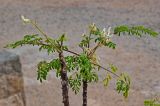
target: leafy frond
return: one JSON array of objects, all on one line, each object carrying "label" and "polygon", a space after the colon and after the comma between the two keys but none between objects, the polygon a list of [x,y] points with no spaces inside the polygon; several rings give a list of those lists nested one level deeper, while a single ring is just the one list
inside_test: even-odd
[{"label": "leafy frond", "polygon": [[108,42],[106,42],[105,45],[106,46],[110,48],[115,49],[116,48],[116,44],[110,41]]},{"label": "leafy frond", "polygon": [[160,102],[159,101],[154,99],[155,100],[145,100],[144,102],[144,106],[160,106]]},{"label": "leafy frond", "polygon": [[48,65],[50,64],[45,61],[41,61],[40,63],[39,61],[38,68],[37,74],[38,72],[37,81],[38,79],[41,83],[43,80],[46,80],[46,78],[48,74],[48,73],[51,69],[50,65]]},{"label": "leafy frond", "polygon": [[95,43],[98,42],[99,42],[103,45],[108,47],[114,49],[116,48],[116,44],[111,41],[110,41],[104,37],[98,37],[95,39]]},{"label": "leafy frond", "polygon": [[115,65],[111,64],[109,65],[111,70],[113,73],[117,72],[118,69]]},{"label": "leafy frond", "polygon": [[53,60],[49,62],[43,61],[39,62],[38,64],[38,68],[37,75],[38,73],[37,80],[40,80],[41,83],[43,80],[46,80],[48,73],[50,70],[55,70],[56,73],[56,77],[60,77],[60,71],[61,67],[60,60],[58,59],[53,59]]},{"label": "leafy frond", "polygon": [[33,34],[35,35],[25,35],[22,40],[17,41],[11,44],[6,45],[5,47],[8,48],[15,48],[19,46],[30,45],[35,46],[39,46],[39,51],[46,50],[47,50],[48,54],[52,53],[56,51],[59,51],[60,49],[65,50],[69,49],[66,47],[68,46],[61,46],[60,48],[60,42],[62,42],[66,40],[65,36],[63,35],[58,38],[59,39],[55,39],[48,37],[46,38],[48,39],[40,37],[38,34]]},{"label": "leafy frond", "polygon": [[9,48],[15,48],[19,46],[28,45],[26,44],[30,45],[34,45],[32,46],[36,45],[40,45],[40,42],[42,42],[42,38],[37,35],[39,34],[36,34],[32,35],[25,35],[23,39],[15,42],[16,43],[9,44],[4,47]]},{"label": "leafy frond", "polygon": [[53,59],[50,63],[52,69],[56,71],[56,77],[60,77],[61,73],[60,75],[61,64],[59,59]]},{"label": "leafy frond", "polygon": [[110,75],[110,74],[107,73],[107,74],[104,80],[103,79],[103,83],[105,87],[108,86],[109,82],[112,78]]},{"label": "leafy frond", "polygon": [[128,94],[130,86],[130,79],[128,75],[123,73],[122,73],[120,77],[118,79],[116,85],[117,86],[116,89],[118,92],[119,93],[123,92],[122,93],[125,98],[129,97],[128,96]]},{"label": "leafy frond", "polygon": [[81,83],[82,79],[80,74],[76,74],[76,77],[75,78],[71,77],[69,79],[69,85],[75,93],[76,95],[79,91],[81,86]]},{"label": "leafy frond", "polygon": [[79,69],[79,67],[77,61],[76,61],[78,57],[74,56],[66,56],[65,59],[67,66],[66,64],[67,67],[67,69],[69,72],[74,71],[78,71]]},{"label": "leafy frond", "polygon": [[84,34],[82,37],[82,39],[79,45],[79,47],[83,48],[88,46],[88,44],[92,38],[91,38],[88,36]]},{"label": "leafy frond", "polygon": [[130,27],[126,25],[120,25],[122,26],[118,26],[114,28],[114,34],[119,35],[119,36],[123,34],[135,35],[141,37],[143,35],[147,34],[153,37],[155,37],[159,34],[158,33],[151,29],[147,28],[143,26],[134,26]]}]

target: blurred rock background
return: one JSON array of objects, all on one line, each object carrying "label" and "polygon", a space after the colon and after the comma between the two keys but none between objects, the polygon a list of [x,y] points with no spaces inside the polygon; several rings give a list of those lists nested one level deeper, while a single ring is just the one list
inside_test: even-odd
[{"label": "blurred rock background", "polygon": [[[38,33],[32,26],[28,25],[23,25],[20,19],[20,15],[22,14],[28,17],[37,21],[47,34],[51,36],[56,37],[61,34],[66,33],[69,41],[68,45],[69,45],[72,50],[81,52],[77,47],[79,39],[82,33],[87,33],[88,24],[93,22],[101,28],[110,26],[114,26],[123,24],[132,25],[143,25],[147,27],[150,27],[157,31],[160,31],[160,0],[44,0],[0,0],[0,49],[4,50],[3,46],[11,42],[22,38],[24,35],[29,34]],[[156,38],[152,38],[147,36],[142,37],[141,39],[129,36],[122,36],[120,37],[114,37],[113,40],[117,42],[117,46],[116,50],[106,49],[102,49],[96,54],[99,54],[101,59],[101,64],[107,67],[108,63],[112,63],[119,67],[119,72],[124,71],[128,73],[131,77],[132,81],[132,85],[129,98],[125,101],[122,96],[115,91],[115,81],[112,81],[109,87],[104,88],[101,81],[93,86],[93,84],[89,85],[89,95],[88,100],[90,106],[143,106],[143,101],[148,98],[156,97],[160,98],[160,54],[160,37]],[[22,65],[22,70],[24,82],[25,101],[27,106],[62,106],[61,88],[60,82],[55,78],[54,72],[50,72],[48,80],[41,84],[36,79],[37,75],[36,70],[36,66],[38,62],[45,59],[50,60],[57,55],[48,56],[45,52],[38,53],[38,47],[27,47],[18,48],[13,50],[7,49],[7,50],[20,56],[20,60]],[[80,92],[76,97],[70,90],[70,96],[71,106],[81,106],[82,97]],[[104,73],[102,70],[100,75],[102,78]],[[8,106],[14,106],[13,104]]]},{"label": "blurred rock background", "polygon": [[25,106],[25,97],[24,88],[23,75],[21,67],[21,62],[20,64],[19,56],[15,54],[7,52],[8,51],[1,51],[0,49],[0,106]]}]

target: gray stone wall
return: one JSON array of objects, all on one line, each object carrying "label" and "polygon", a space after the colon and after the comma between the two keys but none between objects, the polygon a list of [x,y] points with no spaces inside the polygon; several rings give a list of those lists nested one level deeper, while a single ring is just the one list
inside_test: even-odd
[{"label": "gray stone wall", "polygon": [[25,99],[23,81],[23,76],[21,68],[21,65],[19,57],[15,54],[13,54],[9,52],[0,50],[0,106],[25,106]]}]

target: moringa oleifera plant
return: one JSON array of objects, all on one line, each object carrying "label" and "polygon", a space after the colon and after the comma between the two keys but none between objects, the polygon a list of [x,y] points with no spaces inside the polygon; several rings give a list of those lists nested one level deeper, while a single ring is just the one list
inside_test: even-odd
[{"label": "moringa oleifera plant", "polygon": [[[117,73],[118,68],[112,64],[110,64],[108,68],[106,68],[100,65],[100,62],[97,55],[96,54],[97,49],[103,46],[109,47],[110,48],[115,49],[116,45],[116,44],[112,42],[111,38],[114,34],[119,36],[123,34],[135,35],[139,37],[140,37],[144,34],[146,34],[150,35],[154,37],[158,35],[158,33],[153,31],[153,30],[146,28],[142,26],[135,26],[131,27],[124,25],[113,28],[113,31],[110,26],[107,30],[105,28],[102,30],[98,28],[95,24],[91,24],[89,27],[89,34],[83,34],[82,39],[79,44],[79,46],[82,50],[84,52],[80,53],[77,53],[73,51],[71,51],[67,45],[65,45],[66,38],[65,34],[61,35],[60,37],[56,39],[49,36],[39,27],[35,21],[28,19],[23,16],[22,15],[22,19],[26,24],[30,24],[34,26],[40,33],[40,35],[37,34],[25,35],[23,39],[15,42],[16,43],[9,44],[5,47],[11,48],[15,48],[19,46],[28,45],[37,46],[39,47],[39,51],[46,50],[49,56],[50,55],[54,53],[58,53],[58,57],[49,61],[44,60],[38,63],[37,79],[41,82],[46,79],[49,72],[49,71],[54,70],[56,73],[56,77],[60,78],[61,80],[62,90],[63,102],[64,106],[69,106],[69,101],[68,92],[69,86],[77,95],[82,85],[83,87],[83,106],[87,106],[87,89],[88,83],[95,82],[97,82],[99,78],[97,73],[98,73],[100,69],[102,69],[106,71],[106,76],[103,81],[105,87],[106,86],[107,86],[113,75],[117,77],[116,89],[118,93],[122,93],[124,97],[127,97],[128,95],[129,90],[130,86],[130,80],[129,76],[125,73],[121,73],[119,76]],[[64,52],[69,52],[71,55],[64,56]],[[68,73],[72,73],[70,75],[66,74]]]}]

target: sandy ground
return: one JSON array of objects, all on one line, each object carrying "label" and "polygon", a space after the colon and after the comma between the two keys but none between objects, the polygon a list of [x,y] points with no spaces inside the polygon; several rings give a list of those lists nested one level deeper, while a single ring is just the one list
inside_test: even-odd
[{"label": "sandy ground", "polygon": [[[4,49],[2,47],[11,41],[17,40],[23,37],[23,35],[28,34],[36,33],[38,32],[28,25],[27,26],[23,25],[20,19],[20,15],[22,14],[30,18],[35,19],[44,30],[51,36],[56,37],[63,33],[67,33],[70,43],[67,44],[75,51],[80,51],[77,48],[77,43],[81,34],[87,31],[88,24],[93,22],[97,24],[101,28],[105,27],[118,25],[122,24],[135,25],[144,25],[147,27],[151,27],[157,31],[160,31],[160,0],[44,0],[0,0],[0,49]],[[113,40],[117,42],[117,46],[116,50],[107,49],[103,50],[101,48],[98,53],[102,61],[101,62],[103,66],[107,66],[108,63],[113,63],[119,67],[119,71],[124,71],[130,74],[132,80],[132,84],[129,98],[126,100],[123,99],[122,95],[115,93],[115,83],[113,80],[108,88],[104,88],[101,82],[94,85],[92,84],[89,85],[89,91],[88,98],[89,106],[143,106],[144,99],[151,98],[157,96],[160,98],[160,54],[160,37],[155,39],[148,37],[142,37],[142,39],[135,38],[133,37],[123,36],[121,37],[114,37]],[[8,50],[20,55],[23,68],[24,79],[25,93],[26,98],[27,106],[62,106],[61,88],[59,80],[56,80],[54,72],[51,72],[49,76],[47,81],[41,84],[36,80],[36,64],[41,60],[46,59],[50,59],[56,56],[47,56],[47,54],[43,52],[39,53],[37,47],[25,47],[21,48],[18,48],[14,50]],[[81,93],[75,96],[70,90],[70,96],[71,106],[81,106]],[[102,78],[104,73],[104,72],[99,73]]]}]

